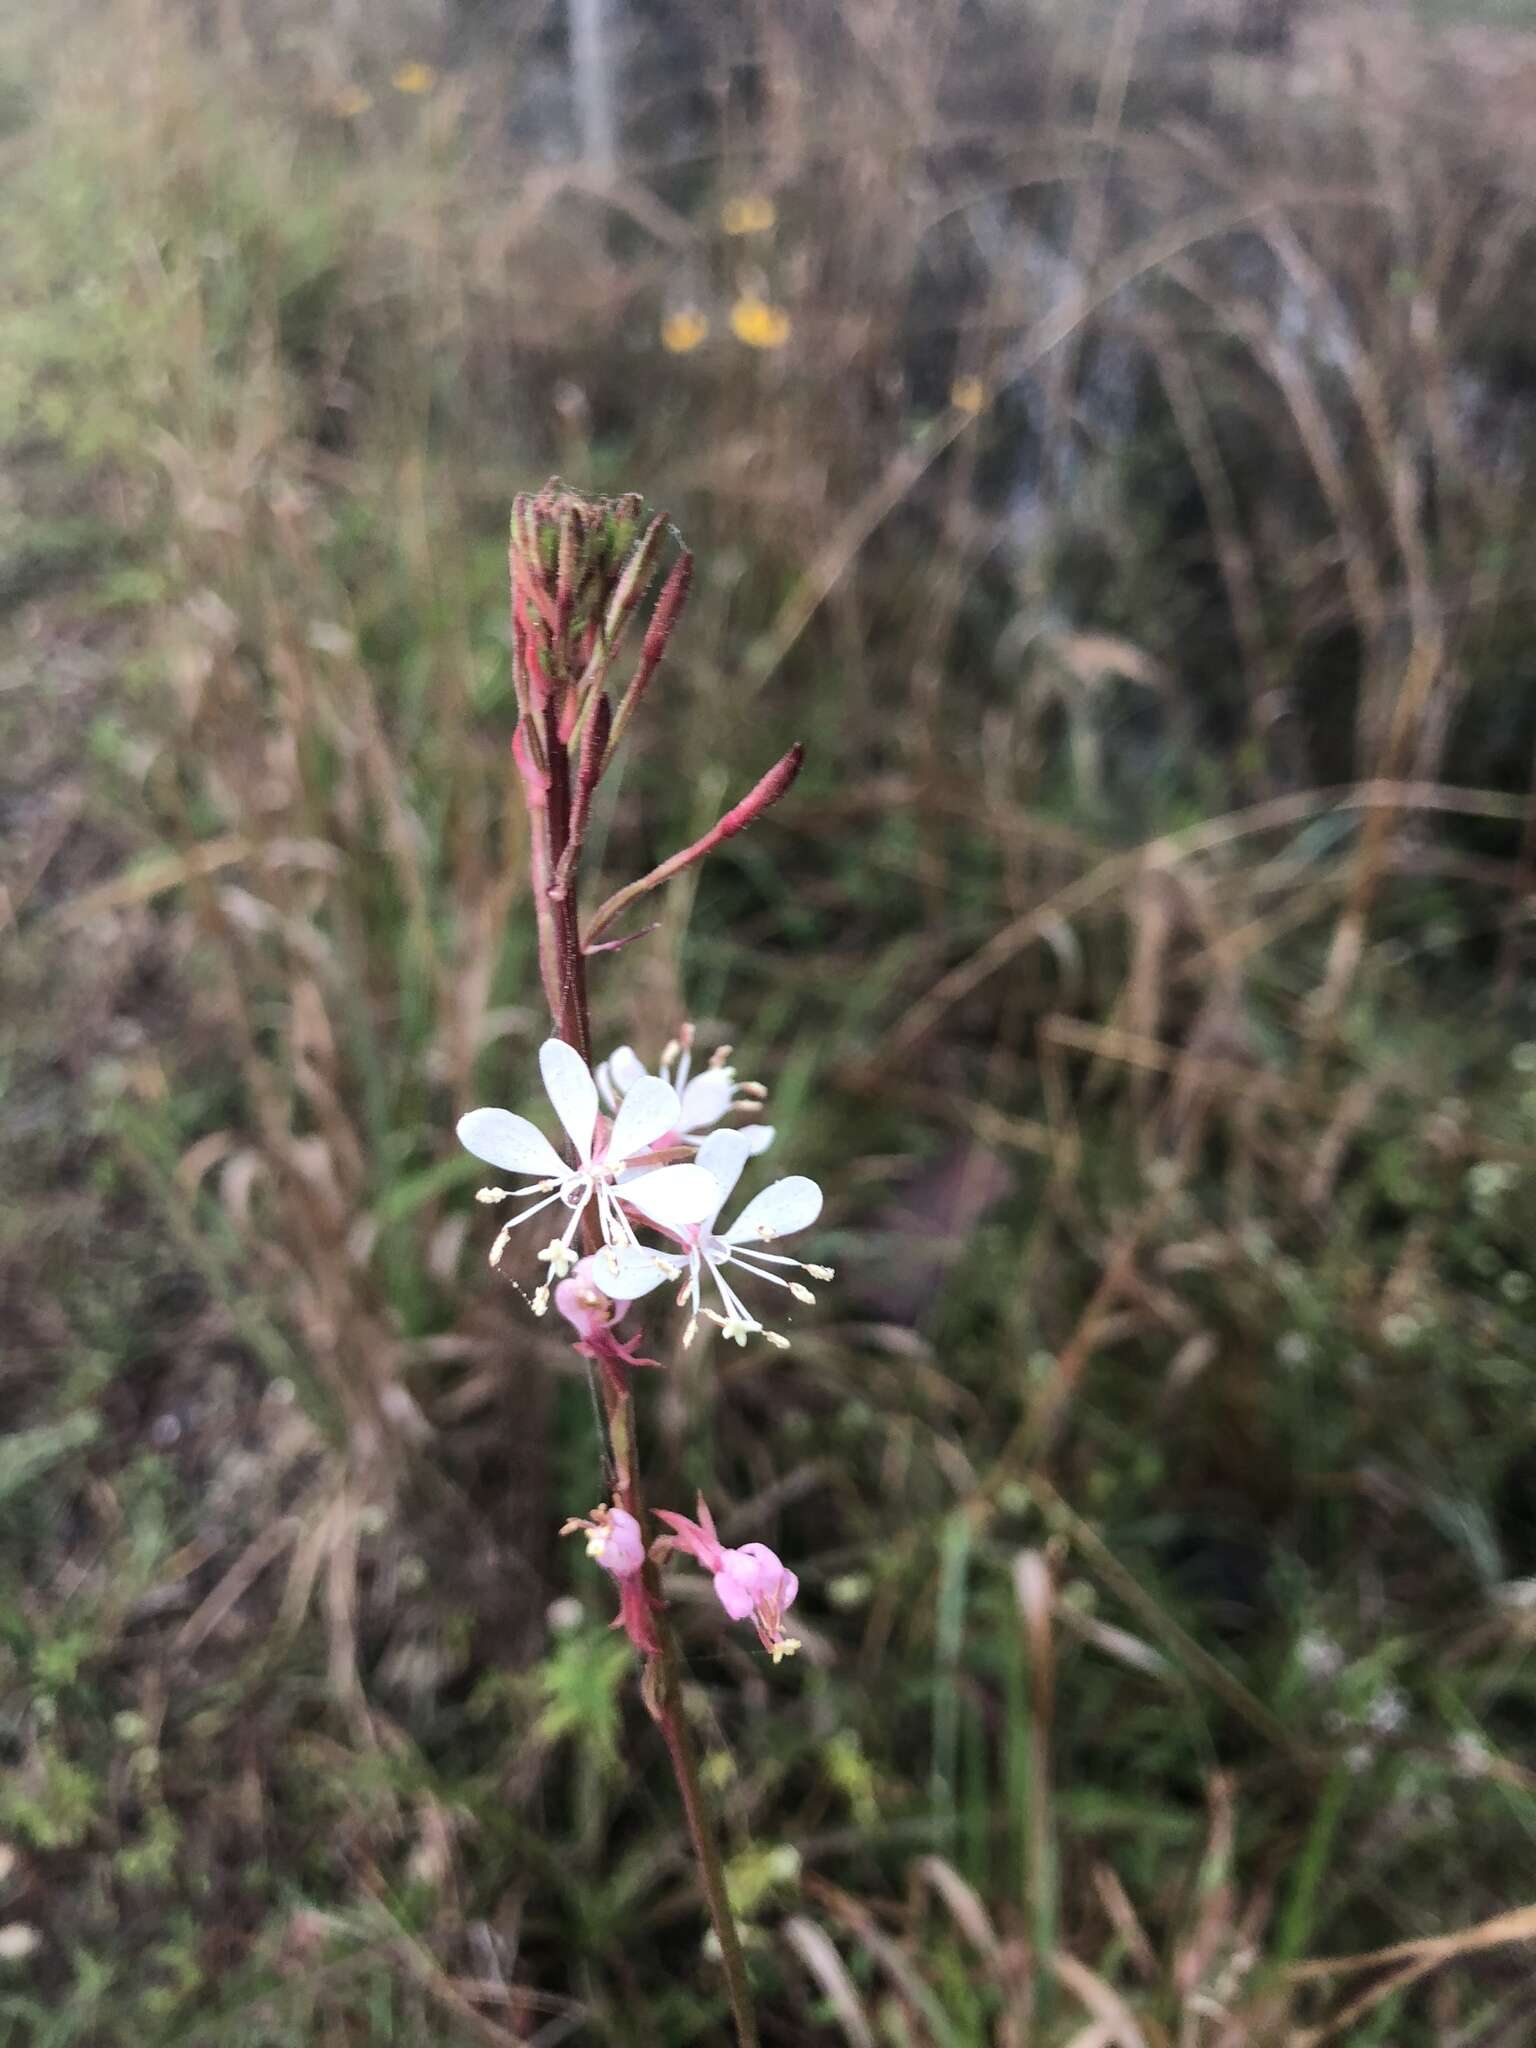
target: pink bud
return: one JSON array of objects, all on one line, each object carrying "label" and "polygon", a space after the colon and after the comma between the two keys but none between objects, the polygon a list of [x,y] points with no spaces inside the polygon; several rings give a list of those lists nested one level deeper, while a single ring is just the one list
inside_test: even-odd
[{"label": "pink bud", "polygon": [[638,1521],[626,1510],[617,1506],[609,1512],[607,1538],[599,1562],[616,1577],[628,1577],[640,1572],[645,1562],[645,1546]]},{"label": "pink bud", "polygon": [[598,1505],[588,1518],[572,1517],[563,1525],[560,1534],[565,1535],[580,1529],[586,1532],[587,1553],[619,1580],[639,1574],[645,1562],[645,1546],[639,1525],[634,1516],[622,1507]]},{"label": "pink bud", "polygon": [[[556,1307],[576,1332],[575,1350],[597,1363],[607,1384],[621,1396],[625,1390],[627,1371],[637,1367],[657,1368],[659,1361],[639,1355],[638,1347],[642,1339],[638,1335],[621,1340],[614,1326],[630,1307],[628,1302],[615,1301],[596,1286],[592,1278],[592,1256],[581,1259],[569,1275],[555,1287],[553,1297]],[[598,1118],[600,1139],[607,1120]]]},{"label": "pink bud", "polygon": [[595,1506],[590,1517],[572,1517],[562,1526],[561,1535],[584,1530],[588,1554],[615,1578],[619,1593],[620,1612],[613,1625],[624,1629],[639,1650],[649,1656],[660,1652],[652,1614],[653,1601],[642,1578],[647,1553],[639,1524],[630,1512],[617,1504]]}]

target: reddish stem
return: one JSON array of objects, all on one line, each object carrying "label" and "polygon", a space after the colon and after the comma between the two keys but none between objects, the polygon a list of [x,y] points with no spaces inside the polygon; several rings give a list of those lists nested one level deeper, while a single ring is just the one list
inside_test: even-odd
[{"label": "reddish stem", "polygon": [[[542,691],[529,668],[524,669],[527,699],[512,749],[529,814],[532,874],[542,975],[556,1032],[591,1064],[591,1038],[585,968],[574,889],[575,870],[591,794],[607,757],[606,700],[598,700],[584,734],[573,794],[570,753],[555,719],[549,716],[552,683],[570,681],[544,674]],[[648,1666],[645,1702],[662,1733],[678,1788],[720,1954],[739,2048],[759,2048],[750,1985],[726,1885],[725,1869],[682,1705],[682,1663],[674,1634],[663,1610],[656,1567],[648,1560],[642,1575],[642,1595],[653,1611],[657,1649]],[[602,1373],[598,1381],[614,1498],[644,1527],[644,1507],[630,1393],[618,1373]],[[602,1247],[594,1204],[589,1203],[579,1224],[583,1248],[590,1256]],[[530,655],[535,638],[517,605],[513,605],[519,655]],[[529,734],[542,743],[543,764],[537,763]],[[562,598],[569,586],[569,571],[562,561]]]},{"label": "reddish stem", "polygon": [[726,840],[743,831],[785,794],[799,773],[804,759],[804,747],[797,742],[736,806],[732,807],[705,835],[652,869],[649,873],[609,897],[593,916],[585,935],[587,949],[636,899],[671,879],[705,857]]}]

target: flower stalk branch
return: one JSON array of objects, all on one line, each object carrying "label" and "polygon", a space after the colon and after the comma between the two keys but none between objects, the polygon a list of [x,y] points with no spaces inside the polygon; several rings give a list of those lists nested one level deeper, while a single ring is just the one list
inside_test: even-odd
[{"label": "flower stalk branch", "polygon": [[760,780],[747,795],[695,842],[666,859],[645,875],[611,895],[594,914],[585,932],[585,950],[595,950],[595,941],[637,900],[696,864],[730,838],[744,830],[786,794],[801,770],[805,749],[797,742]]}]

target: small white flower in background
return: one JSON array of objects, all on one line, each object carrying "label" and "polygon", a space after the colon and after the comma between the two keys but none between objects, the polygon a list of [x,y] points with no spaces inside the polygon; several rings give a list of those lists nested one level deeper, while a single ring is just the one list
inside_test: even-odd
[{"label": "small white flower in background", "polygon": [[1366,1725],[1372,1732],[1385,1735],[1400,1732],[1408,1718],[1408,1702],[1401,1690],[1389,1684],[1383,1687],[1371,1701],[1364,1716]]},{"label": "small white flower in background", "polygon": [[1381,1324],[1381,1334],[1386,1343],[1394,1349],[1403,1349],[1413,1344],[1421,1334],[1421,1325],[1418,1319],[1405,1311],[1397,1311],[1384,1317]]},{"label": "small white flower in background", "polygon": [[1296,1655],[1302,1670],[1307,1677],[1315,1681],[1325,1681],[1336,1677],[1344,1667],[1345,1655],[1340,1643],[1320,1631],[1309,1631],[1298,1640]]},{"label": "small white flower in background", "polygon": [[566,1595],[553,1600],[545,1610],[546,1623],[553,1634],[566,1635],[580,1628],[585,1620],[586,1611],[581,1601],[574,1596]]},{"label": "small white flower in background", "polygon": [[1492,1763],[1492,1752],[1488,1744],[1475,1732],[1463,1729],[1453,1737],[1451,1747],[1455,1767],[1461,1775],[1474,1778],[1486,1775]]},{"label": "small white flower in background", "polygon": [[[582,1057],[565,1042],[552,1038],[541,1047],[539,1057],[546,1093],[578,1157],[574,1167],[562,1159],[547,1137],[528,1119],[499,1108],[477,1108],[458,1120],[457,1136],[469,1152],[508,1173],[536,1177],[515,1188],[482,1188],[478,1199],[490,1203],[536,1197],[503,1225],[489,1256],[498,1266],[512,1231],[554,1204],[569,1211],[565,1229],[538,1254],[548,1267],[550,1281],[561,1279],[578,1263],[573,1241],[587,1203],[595,1201],[603,1241],[612,1246],[631,1248],[638,1242],[625,1207],[671,1232],[696,1224],[718,1206],[712,1176],[695,1164],[664,1165],[625,1179],[622,1208],[615,1187],[676,1124],[682,1109],[675,1088],[659,1078],[643,1077],[627,1092],[610,1126],[600,1116],[598,1088]],[[541,1315],[549,1304],[548,1281],[533,1296],[534,1311]]]},{"label": "small white flower in background", "polygon": [[[663,1051],[658,1077],[678,1090],[680,1115],[671,1136],[680,1143],[694,1144],[733,1110],[754,1117],[767,1094],[761,1083],[737,1081],[735,1070],[728,1063],[731,1047],[721,1045],[697,1073],[693,1072],[693,1025],[684,1023],[677,1038]],[[612,1111],[639,1083],[651,1077],[632,1048],[624,1044],[596,1069],[596,1080],[605,1103]],[[760,1156],[773,1141],[774,1128],[753,1124],[743,1128],[750,1156]]]},{"label": "small white flower in background", "polygon": [[[664,1281],[683,1282],[677,1301],[691,1309],[683,1343],[692,1342],[701,1315],[716,1323],[725,1339],[745,1345],[749,1334],[759,1333],[778,1348],[787,1348],[788,1339],[764,1327],[743,1304],[725,1273],[728,1267],[787,1289],[796,1300],[809,1304],[815,1300],[809,1288],[776,1268],[793,1268],[830,1281],[833,1270],[768,1251],[762,1247],[815,1223],[823,1202],[818,1184],[804,1176],[791,1176],[774,1182],[750,1202],[730,1228],[719,1232],[715,1223],[751,1155],[746,1132],[718,1129],[703,1140],[696,1156],[698,1170],[707,1171],[714,1189],[711,1208],[679,1229],[667,1226],[683,1248],[677,1251],[615,1245],[597,1257],[591,1270],[596,1283],[617,1300],[637,1300]],[[725,1313],[704,1306],[701,1296],[702,1275],[707,1267]]]},{"label": "small white flower in background", "polygon": [[42,1937],[36,1926],[23,1922],[13,1922],[0,1927],[0,1962],[15,1963],[27,1960],[41,1947]]}]

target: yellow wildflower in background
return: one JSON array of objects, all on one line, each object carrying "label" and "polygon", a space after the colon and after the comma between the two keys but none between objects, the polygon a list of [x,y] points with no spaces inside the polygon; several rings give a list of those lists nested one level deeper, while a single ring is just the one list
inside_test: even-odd
[{"label": "yellow wildflower in background", "polygon": [[354,84],[342,88],[332,99],[332,110],[340,119],[354,119],[367,112],[373,105],[372,95],[362,86]]},{"label": "yellow wildflower in background", "polygon": [[689,305],[675,310],[663,319],[660,332],[663,347],[670,353],[685,354],[695,349],[707,338],[710,326],[706,316],[697,306]]},{"label": "yellow wildflower in background", "polygon": [[730,315],[730,324],[733,334],[745,345],[760,350],[774,350],[782,347],[789,337],[791,326],[788,314],[753,293],[748,293],[734,302]]},{"label": "yellow wildflower in background", "polygon": [[400,64],[393,73],[392,82],[395,89],[403,94],[422,95],[432,92],[438,78],[436,67],[418,60],[409,60]]},{"label": "yellow wildflower in background", "polygon": [[772,199],[765,194],[747,194],[724,201],[721,210],[721,223],[726,235],[741,236],[765,232],[772,229],[776,221],[776,208]]},{"label": "yellow wildflower in background", "polygon": [[950,392],[950,402],[958,411],[974,416],[981,411],[986,401],[986,389],[981,379],[974,375],[966,375],[955,379]]}]

